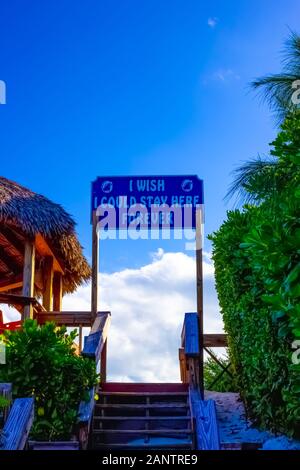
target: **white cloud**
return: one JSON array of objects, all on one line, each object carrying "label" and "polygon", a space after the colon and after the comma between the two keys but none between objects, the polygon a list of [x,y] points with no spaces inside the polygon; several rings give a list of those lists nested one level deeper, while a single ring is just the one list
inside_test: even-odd
[{"label": "white cloud", "polygon": [[[151,382],[168,381],[179,381],[178,349],[180,345],[180,335],[185,311],[195,311],[196,306],[195,283],[195,260],[184,253],[164,253],[161,249],[152,255],[152,262],[137,269],[127,269],[109,274],[101,274],[100,281],[100,292],[99,297],[101,310],[110,310],[112,314],[112,320],[108,343],[108,379],[114,381],[147,381]],[[205,287],[205,319],[204,324],[206,332],[222,332],[222,322],[213,285],[213,266],[209,254],[205,253],[203,267]],[[90,285],[79,289],[75,294],[68,296],[64,299],[64,310],[90,310]]]},{"label": "white cloud", "polygon": [[[112,318],[108,341],[108,380],[115,381],[176,382],[180,380],[179,375],[178,349],[180,345],[180,337],[184,315],[188,311],[196,311],[195,260],[193,257],[181,252],[165,252],[161,249],[152,254],[152,262],[137,269],[126,269],[109,274],[103,272],[100,276],[100,289],[99,298],[101,310],[111,310]],[[222,332],[223,328],[214,286],[214,271],[210,253],[203,252],[204,293],[204,328],[207,333]],[[63,310],[90,311],[90,284],[78,289],[76,293],[63,298]],[[6,321],[20,318],[19,314],[13,314],[3,305]]]},{"label": "white cloud", "polygon": [[240,80],[240,76],[233,71],[232,69],[228,68],[226,69],[221,69],[216,72],[213,74],[213,78],[216,80],[223,81],[223,82],[234,79],[235,80]]},{"label": "white cloud", "polygon": [[214,28],[215,28],[219,21],[220,20],[216,17],[209,17],[207,21],[208,26],[213,29]]}]

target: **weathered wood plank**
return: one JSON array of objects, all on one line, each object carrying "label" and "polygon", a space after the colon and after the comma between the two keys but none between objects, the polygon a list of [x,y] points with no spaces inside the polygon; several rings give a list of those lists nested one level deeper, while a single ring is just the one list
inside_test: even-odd
[{"label": "weathered wood plank", "polygon": [[37,319],[38,324],[43,324],[47,322],[53,322],[58,325],[73,326],[77,326],[81,325],[85,327],[90,327],[92,323],[92,316],[91,312],[77,312],[67,311],[63,312],[55,311],[51,311],[53,312],[38,313],[35,315],[36,321]]},{"label": "weathered wood plank", "polygon": [[204,345],[203,343],[204,348],[215,347],[228,347],[227,334],[204,334]]},{"label": "weathered wood plank", "polygon": [[93,316],[96,317],[98,310],[98,280],[99,258],[99,239],[97,229],[97,225],[98,219],[95,211],[93,211],[92,218],[92,271],[91,294],[91,308]]},{"label": "weathered wood plank", "polygon": [[53,308],[53,287],[54,265],[54,261],[53,257],[49,256],[47,256],[44,261],[44,266],[43,270],[45,283],[45,289],[43,293],[43,305],[46,311],[51,311]]},{"label": "weathered wood plank", "polygon": [[89,392],[89,400],[86,402],[82,401],[79,406],[78,417],[78,438],[80,445],[83,450],[87,448],[90,429],[91,424],[92,420],[95,403],[95,388],[93,387]]},{"label": "weathered wood plank", "polygon": [[0,445],[0,450],[20,450],[24,449],[33,421],[34,415],[34,398],[19,398],[14,401],[3,430],[2,441]]},{"label": "weathered wood plank", "polygon": [[215,403],[213,400],[202,400],[201,396],[198,390],[194,389],[190,389],[190,404],[193,418],[194,418],[196,426],[196,442],[198,450],[220,450],[220,444],[219,433],[216,414]]},{"label": "weathered wood plank", "polygon": [[52,451],[50,450],[57,451],[62,451],[69,450],[74,451],[79,450],[79,442],[75,440],[73,441],[56,441],[58,442],[52,441],[54,442],[48,441],[29,441],[28,446],[29,444],[29,450],[44,451]]},{"label": "weathered wood plank", "polygon": [[91,330],[91,332],[88,336],[84,338],[84,347],[81,355],[91,358],[95,360],[96,364],[99,362],[101,354],[106,342],[110,323],[110,312],[103,313],[98,313],[95,321]]},{"label": "weathered wood plank", "polygon": [[188,379],[187,368],[186,358],[184,350],[184,348],[179,348],[179,355],[180,373],[181,381],[184,383],[188,383]]},{"label": "weathered wood plank", "polygon": [[[24,297],[34,297],[34,286],[35,264],[35,246],[33,241],[26,241],[25,244],[24,257],[23,280],[23,286],[22,293]],[[33,317],[33,309],[32,302],[24,306],[23,312],[22,319],[31,318]]]},{"label": "weathered wood plank", "polygon": [[185,313],[184,326],[184,335],[183,344],[186,356],[199,356],[200,353],[199,348],[199,333],[198,320],[198,316],[196,312]]},{"label": "weathered wood plank", "polygon": [[62,279],[62,274],[58,272],[54,272],[53,285],[53,310],[55,311],[59,311],[59,313],[62,309],[62,292],[63,288]]},{"label": "weathered wood plank", "polygon": [[91,388],[89,392],[89,399],[87,403],[83,401],[80,403],[78,415],[78,421],[81,423],[86,423],[90,422],[93,413],[94,405],[95,388]]},{"label": "weathered wood plank", "polygon": [[64,267],[61,261],[57,261],[59,260],[55,257],[53,250],[50,245],[41,234],[37,234],[35,237],[35,244],[37,252],[43,257],[51,257],[53,260],[53,268],[55,272],[60,272],[62,275],[64,272]]}]

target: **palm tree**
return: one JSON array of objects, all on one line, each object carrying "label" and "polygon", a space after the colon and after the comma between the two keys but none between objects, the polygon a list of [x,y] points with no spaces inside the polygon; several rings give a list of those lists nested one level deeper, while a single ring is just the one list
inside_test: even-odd
[{"label": "palm tree", "polygon": [[298,96],[297,89],[300,89],[300,37],[296,32],[291,32],[285,44],[285,47],[283,53],[283,70],[281,73],[268,75],[255,79],[251,84],[252,88],[259,91],[262,99],[268,103],[271,109],[279,118],[279,122],[283,121],[289,112],[293,111],[299,107],[298,99],[292,99]]},{"label": "palm tree", "polygon": [[[273,74],[258,78],[251,83],[251,87],[259,92],[263,100],[268,103],[272,111],[276,113],[279,123],[281,123],[289,116],[300,109],[300,36],[292,31],[285,44],[283,63],[283,72],[278,74]],[[245,163],[234,171],[234,179],[225,197],[228,201],[236,194],[238,202],[258,204],[270,196],[274,195],[286,182],[282,176],[278,171],[278,159],[274,157],[264,159],[260,157]]]}]

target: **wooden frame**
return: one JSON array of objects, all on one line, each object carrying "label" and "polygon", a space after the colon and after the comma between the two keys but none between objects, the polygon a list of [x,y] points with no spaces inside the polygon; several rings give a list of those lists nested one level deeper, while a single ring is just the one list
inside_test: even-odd
[{"label": "wooden frame", "polygon": [[[25,241],[24,259],[23,282],[23,288],[22,292],[24,297],[28,297],[33,298],[34,296],[34,286],[35,264],[35,246],[34,241]],[[28,303],[30,304],[25,305],[23,311],[22,320],[33,317],[33,308],[32,303]]]},{"label": "wooden frame", "polygon": [[[94,360],[97,367],[100,360],[100,373],[102,382],[106,382],[106,369],[107,347],[107,340],[109,325],[110,327],[111,316],[110,312],[99,312],[96,316],[90,333],[88,337],[85,337],[84,348],[80,355]],[[78,436],[82,449],[86,449],[88,444],[89,431],[93,415],[95,400],[95,390],[94,388],[90,390],[90,398],[88,402],[81,402],[79,408],[78,431]]]}]

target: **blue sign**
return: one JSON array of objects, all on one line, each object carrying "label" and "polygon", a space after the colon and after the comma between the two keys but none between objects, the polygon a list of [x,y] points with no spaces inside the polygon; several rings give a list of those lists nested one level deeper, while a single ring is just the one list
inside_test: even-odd
[{"label": "blue sign", "polygon": [[[139,176],[117,177],[98,177],[92,184],[92,211],[98,210],[99,220],[105,213],[99,209],[105,209],[114,208],[118,215],[116,218],[116,229],[123,228],[129,225],[132,221],[137,220],[142,221],[141,228],[149,228],[153,225],[160,228],[167,226],[173,228],[185,226],[186,227],[195,227],[195,209],[204,204],[203,187],[203,181],[194,175],[186,175],[182,176]],[[120,212],[122,212],[122,221],[120,218]],[[127,217],[125,213],[127,210]]]}]

